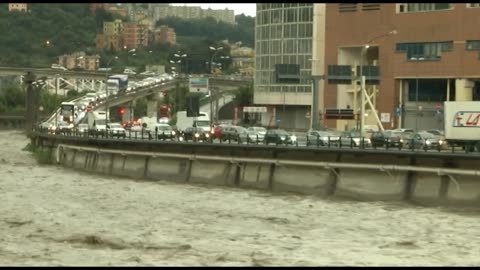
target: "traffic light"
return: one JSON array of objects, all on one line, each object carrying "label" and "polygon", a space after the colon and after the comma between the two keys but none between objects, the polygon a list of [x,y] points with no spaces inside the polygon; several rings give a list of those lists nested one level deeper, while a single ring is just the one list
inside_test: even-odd
[{"label": "traffic light", "polygon": [[126,110],[124,109],[126,108],[121,107],[123,108],[120,108],[118,112],[119,112],[119,115],[124,115]]}]

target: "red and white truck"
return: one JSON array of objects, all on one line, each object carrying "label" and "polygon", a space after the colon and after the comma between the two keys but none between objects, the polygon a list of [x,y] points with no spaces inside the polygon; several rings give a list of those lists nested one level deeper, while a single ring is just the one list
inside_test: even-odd
[{"label": "red and white truck", "polygon": [[445,138],[450,145],[456,145],[463,146],[466,151],[480,151],[480,101],[450,101],[444,103],[444,112]]}]

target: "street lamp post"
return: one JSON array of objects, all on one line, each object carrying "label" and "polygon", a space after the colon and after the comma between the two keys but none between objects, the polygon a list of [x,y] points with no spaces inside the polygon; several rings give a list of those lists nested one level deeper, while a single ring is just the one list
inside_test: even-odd
[{"label": "street lamp post", "polygon": [[[214,53],[211,58],[210,61],[210,70],[211,78],[213,75],[214,59],[218,52],[224,48],[222,47],[217,47],[217,48],[210,46],[209,49],[213,51],[214,51]],[[212,83],[210,82],[209,81],[210,95],[210,110],[211,118],[214,114],[215,115],[217,114],[213,112],[213,96],[214,88]]]},{"label": "street lamp post", "polygon": [[393,30],[389,32],[375,37],[368,41],[365,46],[362,47],[360,58],[360,66],[359,75],[361,82],[360,81],[361,87],[360,97],[361,99],[360,124],[360,131],[362,135],[364,134],[365,120],[365,99],[367,95],[365,87],[365,82],[366,78],[363,74],[363,62],[364,56],[369,47],[369,43],[370,43],[379,38],[386,36],[398,34],[396,30]]},{"label": "street lamp post", "polygon": [[[174,57],[180,59],[178,60],[177,61],[178,65],[179,63],[179,68],[178,72],[179,74],[183,71],[180,64],[182,63],[182,59],[186,59],[183,61],[186,62],[186,60],[187,54],[185,53],[182,54],[179,50],[178,52],[174,54]],[[185,69],[188,71],[188,68]]]},{"label": "street lamp post", "polygon": [[109,66],[112,61],[118,59],[118,56],[113,57],[115,58],[110,59],[107,63],[106,68],[107,68],[106,72],[105,89],[106,94],[105,103],[105,121],[106,119],[105,126],[105,136],[106,138],[108,134],[107,131],[107,127],[109,110],[108,101],[109,97],[108,84],[108,78],[109,74],[108,69]]}]

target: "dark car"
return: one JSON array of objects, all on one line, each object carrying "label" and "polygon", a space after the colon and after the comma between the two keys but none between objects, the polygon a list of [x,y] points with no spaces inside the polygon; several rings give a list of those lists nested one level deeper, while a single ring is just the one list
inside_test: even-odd
[{"label": "dark car", "polygon": [[188,127],[182,132],[182,136],[183,140],[188,141],[204,141],[209,140],[210,136],[210,133],[206,131],[202,128],[198,127]]},{"label": "dark car", "polygon": [[370,139],[373,147],[395,147],[402,148],[403,146],[404,141],[398,133],[391,131],[382,131],[380,132],[374,132],[371,137]]},{"label": "dark car", "polygon": [[231,141],[240,142],[238,143],[246,142],[248,137],[248,133],[246,128],[239,126],[230,126],[222,128],[222,141]]},{"label": "dark car", "polygon": [[292,141],[292,136],[286,131],[282,129],[268,129],[265,135],[265,144],[274,143],[278,145],[279,144],[284,144],[286,145],[295,143],[293,139]]},{"label": "dark car", "polygon": [[444,141],[440,139],[439,139],[434,135],[430,133],[426,132],[418,132],[412,134],[408,141],[409,145],[410,148],[433,149],[440,149],[444,143]]}]

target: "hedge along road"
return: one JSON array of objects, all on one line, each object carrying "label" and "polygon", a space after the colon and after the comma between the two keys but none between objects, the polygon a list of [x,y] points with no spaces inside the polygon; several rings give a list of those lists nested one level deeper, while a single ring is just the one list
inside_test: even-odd
[{"label": "hedge along road", "polygon": [[384,266],[479,265],[480,241],[474,241],[479,229],[479,213],[471,209],[424,208],[400,203],[399,204],[343,201],[289,194],[273,194],[257,191],[165,182],[136,181],[125,178],[88,174],[53,165],[39,165],[30,152],[22,151],[28,142],[23,133],[16,131],[0,131],[0,190],[2,197],[0,208],[0,265],[64,265],[68,266],[93,265],[169,265],[186,266],[271,265]]}]

